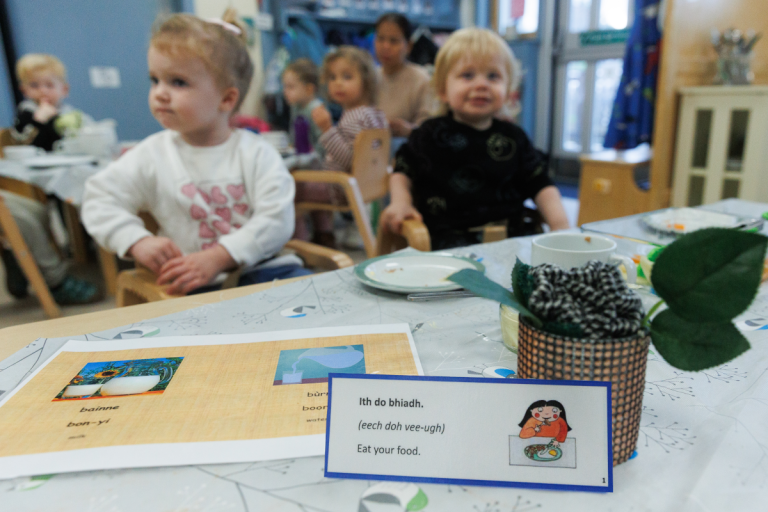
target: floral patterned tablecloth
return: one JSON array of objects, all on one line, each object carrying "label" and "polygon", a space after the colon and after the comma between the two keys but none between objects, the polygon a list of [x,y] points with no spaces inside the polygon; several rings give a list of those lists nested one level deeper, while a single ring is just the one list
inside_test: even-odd
[{"label": "floral patterned tablecloth", "polygon": [[[322,457],[239,464],[175,467],[87,472],[0,481],[0,511],[243,511],[381,511],[416,510],[492,512],[559,511],[684,511],[761,510],[768,494],[768,287],[764,285],[747,313],[736,319],[753,348],[728,364],[699,373],[682,372],[667,365],[651,347],[637,452],[632,459],[614,469],[614,493],[600,494],[501,488],[324,479]],[[69,339],[93,340],[124,339],[149,334],[164,336],[242,333],[330,326],[408,322],[426,375],[498,378],[516,368],[516,356],[502,345],[497,304],[477,297],[421,303],[407,302],[402,296],[364,288],[349,269],[344,269],[260,293],[114,329],[70,338],[40,339],[0,363],[0,390],[10,390]],[[491,278],[509,287],[511,267],[516,256],[529,262],[530,239],[520,238],[453,251],[482,260]],[[760,215],[768,205],[740,202],[740,214]],[[644,248],[625,240],[619,240],[620,252],[632,255]],[[646,309],[656,298],[646,290],[643,294]]]}]

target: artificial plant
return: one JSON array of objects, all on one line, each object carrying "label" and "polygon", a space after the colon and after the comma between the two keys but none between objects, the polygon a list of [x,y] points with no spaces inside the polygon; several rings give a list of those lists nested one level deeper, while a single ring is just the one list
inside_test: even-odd
[{"label": "artificial plant", "polygon": [[[648,330],[659,354],[671,365],[682,370],[697,371],[723,364],[750,349],[749,343],[731,321],[744,311],[754,299],[761,281],[768,239],[763,235],[722,228],[707,228],[685,235],[665,247],[654,263],[651,282],[660,299],[645,316],[642,327]],[[492,281],[476,270],[465,269],[447,278],[478,295],[497,301],[515,309],[533,326],[553,333],[580,337],[578,326],[543,322],[526,307],[530,296],[529,267],[518,260],[512,273],[513,293]],[[657,313],[663,304],[667,308]]]}]

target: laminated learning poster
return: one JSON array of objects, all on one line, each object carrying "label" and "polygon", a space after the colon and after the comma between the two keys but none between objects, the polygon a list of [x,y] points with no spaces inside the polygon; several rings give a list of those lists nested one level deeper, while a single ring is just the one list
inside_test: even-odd
[{"label": "laminated learning poster", "polygon": [[0,402],[0,478],[39,474],[117,468],[238,462],[320,455],[324,454],[328,373],[416,375],[423,374],[407,324],[312,329],[235,335],[155,338],[98,342],[70,341]]}]

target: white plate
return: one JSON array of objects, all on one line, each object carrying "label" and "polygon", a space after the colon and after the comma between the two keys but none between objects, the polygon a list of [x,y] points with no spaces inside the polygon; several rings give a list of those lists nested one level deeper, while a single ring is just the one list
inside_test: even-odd
[{"label": "white plate", "polygon": [[676,234],[680,235],[706,228],[718,227],[723,228],[735,228],[743,224],[744,219],[728,214],[693,208],[672,208],[642,217],[642,222],[652,229],[663,233]]},{"label": "white plate", "polygon": [[386,255],[368,260],[358,265],[355,269],[355,275],[361,282],[369,286],[389,291],[401,293],[412,293],[428,291],[446,291],[460,289],[461,286],[445,279],[450,275],[463,269],[475,269],[484,273],[485,267],[476,261],[446,253],[422,253],[415,252],[410,253]]},{"label": "white plate", "polygon": [[56,167],[63,166],[86,165],[94,163],[96,161],[95,157],[87,155],[44,155],[30,158],[23,160],[24,165],[35,168]]}]

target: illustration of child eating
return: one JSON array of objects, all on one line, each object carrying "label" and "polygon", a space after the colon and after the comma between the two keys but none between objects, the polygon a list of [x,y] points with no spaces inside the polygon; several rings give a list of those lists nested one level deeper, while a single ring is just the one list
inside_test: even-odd
[{"label": "illustration of child eating", "polygon": [[566,418],[566,413],[561,402],[554,400],[540,400],[531,404],[527,409],[524,417],[519,425],[522,429],[518,437],[525,439],[533,437],[546,437],[553,438],[550,444],[556,447],[565,441],[567,436],[568,431],[572,430],[568,424]]}]

